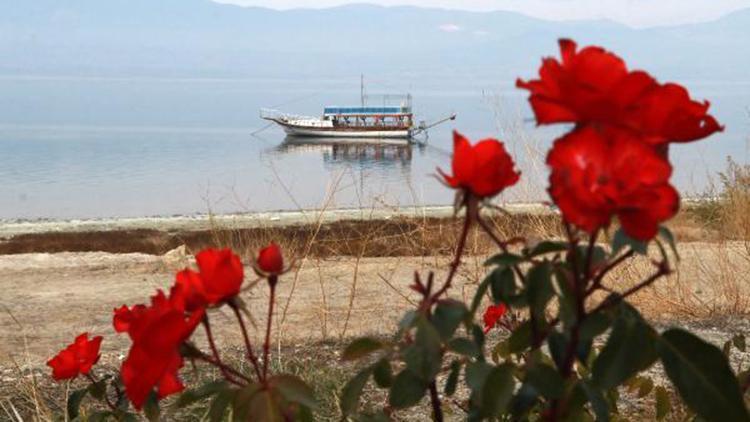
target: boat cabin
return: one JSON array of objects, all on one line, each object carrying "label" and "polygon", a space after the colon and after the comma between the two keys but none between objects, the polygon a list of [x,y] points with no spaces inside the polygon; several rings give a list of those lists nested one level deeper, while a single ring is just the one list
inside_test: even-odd
[{"label": "boat cabin", "polygon": [[334,106],[329,106],[324,108],[323,119],[331,121],[334,127],[371,127],[376,128],[380,127],[409,129],[412,125],[413,115],[411,107],[407,105],[400,106],[348,106],[344,107]]}]

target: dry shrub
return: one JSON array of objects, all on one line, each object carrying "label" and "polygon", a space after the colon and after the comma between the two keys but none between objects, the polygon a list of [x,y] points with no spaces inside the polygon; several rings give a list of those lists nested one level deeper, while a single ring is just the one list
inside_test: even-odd
[{"label": "dry shrub", "polygon": [[719,188],[713,187],[698,200],[689,206],[689,212],[698,224],[716,231],[725,239],[738,240],[750,240],[750,165],[738,163],[728,156],[726,170],[718,174],[719,182]]}]

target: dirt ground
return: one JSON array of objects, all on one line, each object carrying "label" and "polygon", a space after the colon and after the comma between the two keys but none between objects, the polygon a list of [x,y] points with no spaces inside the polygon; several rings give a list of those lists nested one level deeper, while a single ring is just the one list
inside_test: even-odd
[{"label": "dirt ground", "polygon": [[[177,251],[163,256],[136,254],[71,253],[0,256],[0,292],[0,366],[38,366],[77,334],[84,331],[106,336],[102,348],[106,358],[121,358],[129,343],[126,336],[117,336],[111,326],[112,308],[144,302],[159,288],[167,290],[173,281],[174,271],[187,265],[187,258]],[[279,286],[276,319],[282,345],[287,342],[310,341],[369,333],[381,333],[390,329],[409,304],[405,297],[414,270],[429,264],[421,259],[366,258],[361,260],[342,258],[318,262],[310,260],[302,264],[298,273],[292,272],[283,277]],[[233,315],[223,310],[214,310],[211,315],[213,324],[225,346],[238,345],[241,340]],[[267,290],[263,284],[242,295],[261,328],[265,321]],[[246,283],[253,279],[252,270],[246,267]],[[460,291],[467,278],[462,277],[455,291]],[[253,330],[256,338],[260,338],[261,330]],[[356,288],[352,300],[352,287]]]},{"label": "dirt ground", "polygon": [[[104,336],[103,350],[106,362],[122,359],[129,343],[125,336],[115,334],[111,325],[112,309],[121,305],[143,303],[159,288],[166,290],[172,282],[174,272],[190,264],[190,257],[180,248],[163,255],[129,254],[111,254],[102,252],[4,255],[0,260],[0,369],[41,367],[47,359],[79,333],[84,331]],[[423,272],[436,269],[438,280],[446,268],[447,258],[373,257],[359,259],[342,257],[338,258],[313,258],[296,263],[298,270],[284,276],[280,285],[275,327],[279,333],[277,346],[367,334],[382,334],[390,331],[414,298],[408,289],[416,269]],[[708,328],[714,341],[730,337],[737,329],[744,328],[744,316],[749,312],[750,265],[744,243],[694,243],[683,244],[679,252],[682,257],[677,274],[634,299],[650,318],[661,324],[692,322]],[[450,294],[459,298],[470,298],[476,284],[483,278],[482,257],[470,257],[465,260]],[[226,311],[216,310],[210,315],[223,346],[239,345],[241,339],[232,315]],[[267,289],[261,284],[242,294],[260,328],[264,326]],[[623,272],[614,276],[610,286],[627,285],[626,279],[634,278],[648,270],[648,262],[636,260]],[[712,322],[716,316],[738,316],[730,326],[723,327]],[[252,329],[257,345],[261,334],[259,329]],[[253,279],[252,271],[246,267],[247,283]]]}]

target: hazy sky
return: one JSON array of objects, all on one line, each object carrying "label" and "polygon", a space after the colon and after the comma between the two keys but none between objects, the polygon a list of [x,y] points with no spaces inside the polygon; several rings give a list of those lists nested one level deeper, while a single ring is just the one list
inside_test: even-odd
[{"label": "hazy sky", "polygon": [[320,8],[352,3],[371,3],[383,5],[409,5],[481,11],[496,10],[511,10],[542,18],[557,20],[605,18],[637,27],[660,25],[666,25],[713,20],[735,10],[750,7],[750,0],[465,0],[461,1],[449,0],[366,0],[362,1],[338,0],[213,0],[224,3],[285,9],[302,7],[309,8]]}]

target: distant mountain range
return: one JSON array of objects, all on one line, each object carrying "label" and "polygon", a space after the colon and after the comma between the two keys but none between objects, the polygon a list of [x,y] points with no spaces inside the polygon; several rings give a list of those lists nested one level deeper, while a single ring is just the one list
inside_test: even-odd
[{"label": "distant mountain range", "polygon": [[431,73],[453,77],[489,76],[506,79],[535,70],[542,55],[556,55],[556,39],[562,36],[575,38],[579,43],[598,43],[623,55],[633,66],[647,68],[664,78],[730,80],[748,80],[750,67],[750,9],[739,11],[713,22],[661,28],[634,29],[609,21],[550,22],[511,12],[480,13],[417,8],[356,5],[328,9],[280,11],[224,5],[205,0],[0,0],[0,74],[199,77],[257,77],[351,76],[366,72],[390,75]]}]

